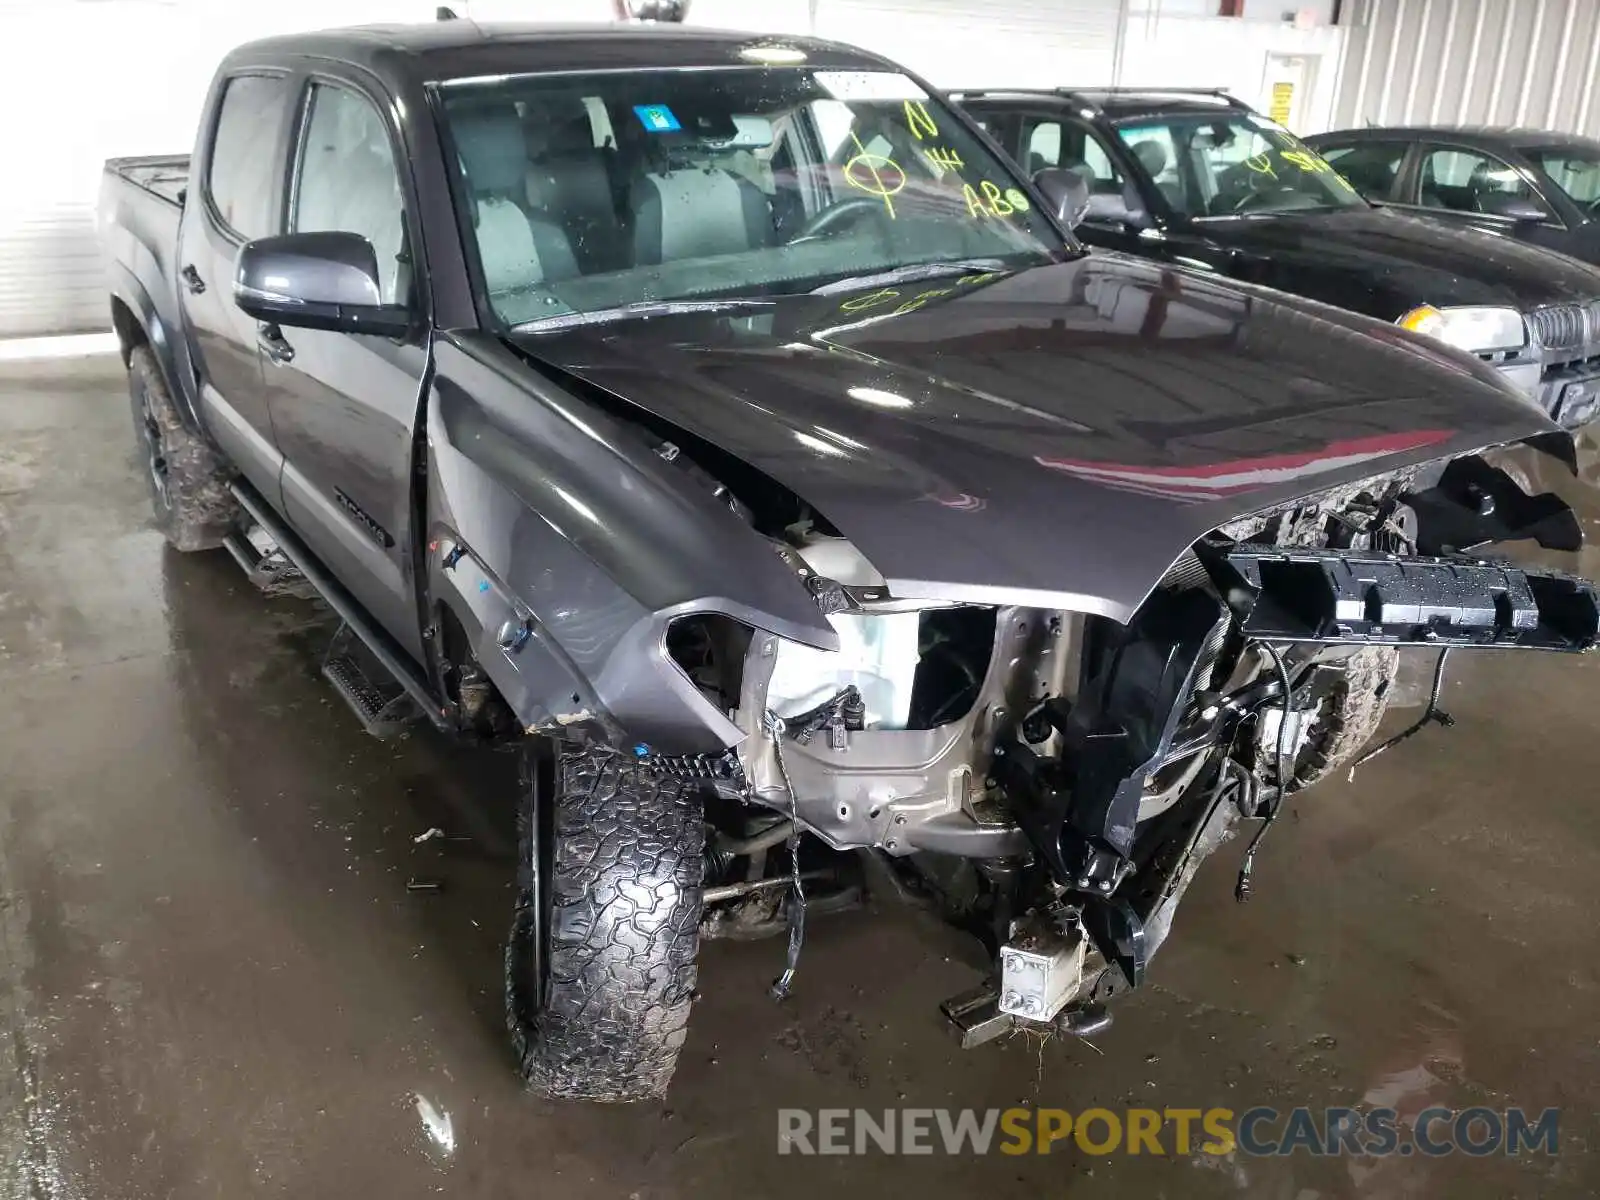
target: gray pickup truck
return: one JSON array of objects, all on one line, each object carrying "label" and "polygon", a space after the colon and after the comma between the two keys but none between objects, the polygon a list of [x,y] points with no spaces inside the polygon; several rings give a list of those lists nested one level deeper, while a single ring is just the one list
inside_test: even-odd
[{"label": "gray pickup truck", "polygon": [[308,583],[343,617],[324,672],[370,732],[391,736],[423,721],[447,735],[526,750],[519,814],[517,889],[505,967],[508,1023],[523,1076],[544,1095],[612,1100],[661,1096],[686,1034],[700,937],[788,933],[780,993],[792,985],[808,910],[844,909],[866,886],[939,908],[989,947],[993,974],[943,1006],[968,1045],[1016,1027],[1084,1034],[1104,1023],[1103,1001],[1142,980],[1194,870],[1243,821],[1256,830],[1239,879],[1287,798],[1355,757],[1385,714],[1399,653],[1489,648],[1585,651],[1596,641],[1596,591],[1585,581],[1484,557],[1478,546],[1519,537],[1574,550],[1578,523],[1557,497],[1526,495],[1496,457],[1524,442],[1571,464],[1571,439],[1485,368],[1406,331],[1265,290],[1079,247],[1067,231],[1086,198],[1070,172],[1023,178],[971,121],[893,63],[831,43],[659,28],[519,29],[448,23],[295,36],[241,47],[220,66],[192,158],[109,162],[101,212],[120,339],[158,522],[177,550],[228,549],[258,581]]}]

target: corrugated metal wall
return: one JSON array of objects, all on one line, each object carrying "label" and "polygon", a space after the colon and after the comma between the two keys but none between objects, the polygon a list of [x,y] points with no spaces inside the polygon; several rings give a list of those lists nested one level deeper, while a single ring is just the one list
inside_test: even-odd
[{"label": "corrugated metal wall", "polygon": [[1600,64],[1600,0],[1349,0],[1346,6],[1347,45],[1335,115],[1335,127],[1412,123],[1521,125],[1600,135],[1600,90],[1595,83]]}]

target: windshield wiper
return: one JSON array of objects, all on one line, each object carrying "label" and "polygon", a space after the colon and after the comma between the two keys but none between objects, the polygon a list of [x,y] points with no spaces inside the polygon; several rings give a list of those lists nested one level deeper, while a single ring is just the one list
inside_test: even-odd
[{"label": "windshield wiper", "polygon": [[538,333],[637,318],[700,313],[712,313],[749,308],[771,308],[774,302],[766,299],[706,299],[691,300],[640,301],[614,307],[582,312],[574,312],[536,319],[513,326],[509,332],[516,334]]},{"label": "windshield wiper", "polygon": [[1000,258],[966,260],[946,260],[913,264],[869,274],[850,276],[824,284],[811,290],[811,295],[828,295],[865,287],[886,286],[898,283],[950,275],[962,275],[974,272],[1011,272],[1011,268]]}]

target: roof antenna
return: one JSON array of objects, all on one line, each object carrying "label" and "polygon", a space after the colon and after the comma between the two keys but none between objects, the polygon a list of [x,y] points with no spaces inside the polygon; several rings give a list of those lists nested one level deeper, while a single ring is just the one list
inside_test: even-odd
[{"label": "roof antenna", "polygon": [[436,10],[436,20],[441,21],[449,21],[459,19],[457,13],[451,8],[447,6],[439,6]]}]

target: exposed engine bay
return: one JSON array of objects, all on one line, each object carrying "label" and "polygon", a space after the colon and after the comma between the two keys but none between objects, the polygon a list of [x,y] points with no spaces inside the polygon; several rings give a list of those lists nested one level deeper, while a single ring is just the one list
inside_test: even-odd
[{"label": "exposed engine bay", "polygon": [[[789,929],[792,976],[807,882],[823,876],[806,836],[834,851],[857,851],[879,880],[956,920],[984,941],[995,960],[994,978],[944,1006],[970,1046],[1021,1024],[1086,1034],[1104,1026],[1103,1000],[1142,981],[1195,869],[1245,820],[1258,823],[1238,877],[1238,898],[1249,899],[1255,848],[1290,796],[1356,760],[1386,713],[1401,653],[1438,654],[1434,706],[1446,655],[1453,647],[1585,650],[1597,640],[1596,591],[1585,581],[1466,554],[1472,546],[1514,534],[1564,548],[1578,537],[1570,512],[1552,496],[1530,498],[1504,473],[1477,457],[1356,483],[1222,526],[1183,555],[1126,625],[1096,615],[1016,606],[924,602],[896,595],[845,539],[801,520],[772,539],[840,636],[838,652],[812,649],[714,617],[675,625],[668,652],[748,735],[715,778],[738,823],[708,860],[707,933]],[[718,901],[747,906],[745,925]]]}]

